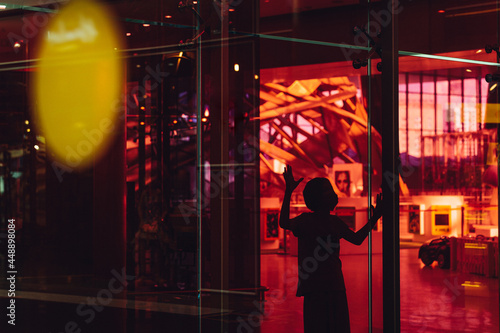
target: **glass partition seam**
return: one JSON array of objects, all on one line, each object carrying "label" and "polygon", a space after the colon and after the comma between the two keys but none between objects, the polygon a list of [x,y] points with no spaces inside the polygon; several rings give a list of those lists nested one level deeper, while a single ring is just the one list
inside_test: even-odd
[{"label": "glass partition seam", "polygon": [[148,24],[156,26],[165,27],[172,27],[176,28],[187,29],[198,30],[198,27],[196,26],[184,25],[168,23],[156,21],[145,20],[126,18],[120,18],[121,21],[132,23],[144,24]]},{"label": "glass partition seam", "polygon": [[[160,21],[144,20],[128,18],[119,18],[119,20],[126,22],[142,24],[148,24],[157,26],[168,27],[173,27],[178,28],[198,30],[198,26],[185,25],[169,23],[161,22]],[[20,10],[36,12],[42,12],[46,13],[55,14],[60,10],[57,9],[53,9],[41,7],[29,6],[12,4],[8,4],[4,10]]]},{"label": "glass partition seam", "polygon": [[445,56],[429,54],[415,52],[405,51],[399,51],[398,53],[400,56],[403,55],[422,58],[449,61],[464,63],[482,65],[497,67],[500,67],[500,64],[495,62],[490,62],[470,59],[464,58],[460,58]]},{"label": "glass partition seam", "polygon": [[[204,171],[202,155],[203,153],[202,148],[203,139],[202,134],[202,122],[197,121],[197,153],[196,157],[197,171],[197,202],[196,206],[197,218],[197,286],[198,308],[198,332],[202,332],[202,299],[201,295],[202,281],[202,249],[202,213],[203,205],[202,201],[203,195],[203,183]],[[202,55],[202,50],[201,39],[197,41],[196,66],[196,96],[197,118],[198,120],[202,118],[202,77],[201,73],[202,67],[202,63],[201,59]],[[200,28],[200,21],[197,24],[197,34]],[[197,7],[197,11],[200,12],[200,5],[198,2]]]},{"label": "glass partition seam", "polygon": [[230,34],[235,34],[261,38],[275,40],[285,41],[297,43],[325,46],[333,47],[346,48],[369,51],[370,47],[361,46],[339,43],[327,42],[323,41],[302,39],[290,37],[286,37],[271,35],[239,32],[235,31],[231,31]]},{"label": "glass partition seam", "polygon": [[[368,83],[367,114],[367,166],[368,170],[367,181],[368,193],[367,198],[368,202],[367,207],[368,220],[371,216],[371,208],[372,186],[371,180],[372,170],[371,172],[372,166],[371,160],[372,156],[371,151],[372,144],[371,142],[372,138],[371,133],[371,114],[372,116],[371,100],[372,96],[371,83],[372,72],[371,59],[369,59],[367,66]],[[373,270],[372,261],[372,230],[369,231],[368,238],[368,332],[372,333],[372,274]],[[367,31],[370,31],[370,21],[371,13],[367,9]],[[370,8],[370,0],[368,0],[368,9]]]},{"label": "glass partition seam", "polygon": [[7,4],[5,9],[3,10],[23,10],[36,12],[55,13],[59,11],[57,9],[53,9],[41,7],[30,6],[13,4]]}]

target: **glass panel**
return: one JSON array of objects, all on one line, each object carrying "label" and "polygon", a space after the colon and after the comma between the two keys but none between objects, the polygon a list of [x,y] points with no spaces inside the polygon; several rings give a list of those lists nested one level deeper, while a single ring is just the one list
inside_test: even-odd
[{"label": "glass panel", "polygon": [[[0,46],[0,171],[0,233],[16,235],[16,266],[6,250],[11,236],[0,237],[0,269],[17,274],[16,289],[23,292],[17,306],[19,331],[74,331],[153,332],[159,327],[188,332],[302,332],[304,300],[296,296],[299,277],[313,292],[311,309],[324,307],[313,298],[329,292],[329,300],[342,304],[344,315],[336,322],[350,325],[352,333],[383,330],[382,221],[376,224],[368,239],[331,241],[331,236],[349,238],[347,230],[360,231],[366,223],[382,181],[382,97],[380,49],[381,31],[388,23],[386,4],[380,1],[290,2],[284,5],[269,1],[152,1],[106,0],[44,1],[0,2],[0,29],[5,33]],[[291,197],[290,218],[310,212],[303,193],[306,184],[314,178],[325,177],[339,197],[332,230],[304,240],[314,245],[305,252],[299,229],[284,231],[279,224],[285,189],[283,168],[290,164],[296,178],[305,178]],[[438,122],[451,123],[450,99],[445,100],[441,117],[433,121],[422,120],[421,105],[431,105],[438,98],[422,97],[421,91],[432,94],[422,83],[422,74],[401,72],[402,130],[411,128],[404,147],[408,156],[419,156],[421,140]],[[477,95],[467,95],[459,114],[464,120],[487,111],[468,106]],[[108,42],[100,40],[108,26],[95,20],[114,18]],[[91,3],[99,8],[87,14],[83,8]],[[32,321],[19,318],[21,313],[33,313]],[[0,287],[5,290],[12,285],[3,278]],[[342,297],[345,282],[348,309]],[[64,10],[77,5],[72,16]],[[323,261],[335,266],[334,273]]]},{"label": "glass panel", "polygon": [[[498,217],[497,212],[497,198],[498,181],[496,177],[497,169],[495,148],[497,144],[497,117],[493,115],[496,109],[495,83],[485,84],[485,74],[497,72],[497,66],[480,66],[471,68],[469,63],[444,62],[440,60],[424,59],[419,70],[413,61],[409,77],[422,77],[422,94],[400,90],[400,100],[408,99],[409,115],[414,125],[406,130],[400,123],[399,139],[412,138],[422,148],[412,151],[410,143],[407,159],[402,159],[403,166],[402,179],[409,192],[400,194],[400,225],[401,329],[410,332],[452,330],[463,332],[473,328],[485,331],[497,331],[499,321],[495,319],[498,312],[498,280],[495,268],[498,264],[495,254],[497,244]],[[404,64],[413,60],[400,56],[401,72],[406,68]],[[474,322],[463,319],[468,317],[474,318]],[[420,113],[422,117],[421,129],[419,122]],[[486,254],[488,247],[491,252]]]}]

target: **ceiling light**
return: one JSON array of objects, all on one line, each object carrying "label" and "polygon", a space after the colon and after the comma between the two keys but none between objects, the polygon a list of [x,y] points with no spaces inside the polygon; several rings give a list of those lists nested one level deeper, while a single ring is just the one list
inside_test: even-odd
[{"label": "ceiling light", "polygon": [[438,13],[442,13],[441,14],[446,12],[444,11],[446,10],[438,10]]},{"label": "ceiling light", "polygon": [[0,10],[4,10],[8,7],[4,4],[1,4],[0,6]]},{"label": "ceiling light", "polygon": [[143,27],[150,27],[150,24],[146,23],[145,24],[144,22]]},{"label": "ceiling light", "polygon": [[127,31],[126,36],[131,36],[132,35],[129,31],[128,33]]},{"label": "ceiling light", "polygon": [[170,19],[173,17],[170,15],[166,15],[165,17],[166,19]]},{"label": "ceiling light", "polygon": [[240,68],[239,69],[239,64],[234,64],[234,71],[238,72]]},{"label": "ceiling light", "polygon": [[466,72],[470,72],[469,73],[473,71],[470,69],[466,69]]}]

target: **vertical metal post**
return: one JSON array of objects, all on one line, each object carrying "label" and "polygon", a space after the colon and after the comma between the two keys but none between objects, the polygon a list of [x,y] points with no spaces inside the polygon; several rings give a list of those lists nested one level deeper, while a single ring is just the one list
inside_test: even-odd
[{"label": "vertical metal post", "polygon": [[[372,78],[372,70],[371,59],[370,59],[367,66],[368,86],[367,111],[367,160],[368,172],[367,183],[368,217],[372,216],[371,215],[372,183],[372,165],[371,161],[372,157],[371,151],[372,145],[371,127],[372,103],[372,88],[371,84]],[[372,308],[372,276],[373,272],[372,257],[372,246],[373,248],[372,232],[370,232],[368,236],[368,333],[372,333],[372,323],[373,319],[372,317],[373,313]],[[370,10],[367,10],[367,31],[370,31]],[[331,157],[332,155],[331,148],[329,144]],[[370,0],[368,0],[368,5],[370,5]],[[323,111],[322,113],[324,118]]]},{"label": "vertical metal post", "polygon": [[[202,286],[202,238],[203,194],[204,186],[203,147],[203,128],[201,120],[203,116],[202,97],[202,41],[201,36],[197,43],[196,56],[196,90],[197,126],[197,151],[196,155],[197,175],[197,182],[196,186],[197,190],[196,204],[197,224],[197,281],[198,303],[198,332],[202,333],[202,294],[201,290]],[[198,19],[196,33],[199,34],[201,27]],[[198,2],[197,7],[197,11],[200,12],[200,5]]]},{"label": "vertical metal post", "polygon": [[384,0],[391,12],[391,21],[383,33],[382,42],[382,61],[383,65],[382,78],[382,109],[384,120],[382,124],[382,170],[383,180],[382,184],[385,202],[383,214],[383,332],[400,332],[400,272],[399,249],[399,155],[398,96],[398,25],[397,18],[399,1],[395,0]]}]

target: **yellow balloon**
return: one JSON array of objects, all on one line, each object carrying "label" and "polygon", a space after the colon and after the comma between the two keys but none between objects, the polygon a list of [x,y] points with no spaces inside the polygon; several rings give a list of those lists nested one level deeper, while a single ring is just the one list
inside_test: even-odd
[{"label": "yellow balloon", "polygon": [[46,139],[48,151],[54,154],[55,160],[72,169],[80,169],[89,166],[95,158],[101,156],[109,143],[110,135],[114,130],[116,119],[119,115],[120,95],[122,87],[122,62],[117,50],[121,48],[120,38],[114,21],[105,8],[92,0],[74,0],[61,9],[51,20],[44,34],[38,54],[38,67],[33,76],[33,94],[36,106],[35,111],[36,127]]}]

